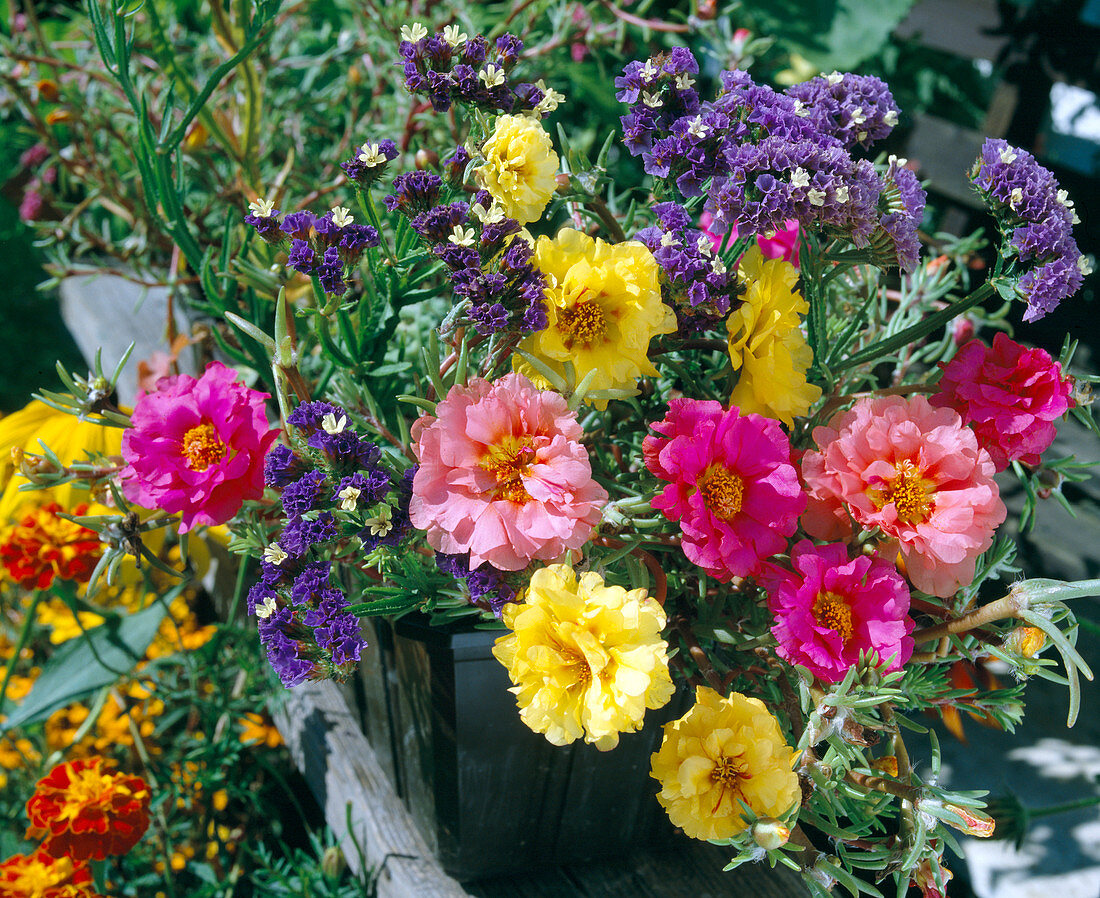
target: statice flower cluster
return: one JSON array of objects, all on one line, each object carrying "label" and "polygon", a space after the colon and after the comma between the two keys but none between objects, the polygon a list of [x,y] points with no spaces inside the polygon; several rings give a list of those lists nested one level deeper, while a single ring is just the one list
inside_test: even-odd
[{"label": "statice flower cluster", "polygon": [[455,103],[464,103],[492,113],[539,112],[546,93],[536,84],[512,81],[511,75],[523,49],[523,41],[508,32],[491,42],[482,35],[469,36],[456,25],[448,26],[441,32],[430,35],[426,27],[418,23],[402,28],[401,52],[405,85],[411,93],[427,96],[436,112],[445,112]]},{"label": "statice flower cluster", "polygon": [[391,139],[384,139],[378,142],[369,142],[362,144],[352,157],[340,166],[350,181],[363,187],[368,186],[378,180],[385,174],[389,163],[399,155],[395,142]]},{"label": "statice flower cluster", "polygon": [[1027,303],[1024,321],[1037,321],[1051,312],[1065,299],[1077,292],[1091,269],[1087,259],[1080,252],[1072,233],[1073,225],[1079,221],[1066,191],[1062,190],[1051,172],[1040,165],[1031,154],[1000,139],[986,139],[971,173],[971,180],[991,209],[1004,239],[1003,254],[1016,256],[1026,269],[1016,287]]},{"label": "statice flower cluster", "polygon": [[325,293],[340,297],[347,291],[352,273],[358,265],[366,248],[379,246],[379,234],[374,227],[354,223],[349,209],[338,206],[320,217],[309,211],[292,212],[282,217],[267,200],[250,204],[250,213],[243,219],[267,242],[287,250],[289,268],[306,275],[317,277]]},{"label": "statice flower cluster", "polygon": [[920,246],[917,229],[923,217],[926,196],[914,173],[905,166],[905,160],[892,155],[888,159],[888,166],[882,177],[882,189],[879,202],[879,226],[872,235],[872,249],[876,263],[884,267],[895,260],[903,271],[913,271],[919,262]]},{"label": "statice flower cluster", "polygon": [[739,293],[739,284],[735,273],[728,270],[720,258],[715,253],[713,237],[695,226],[691,217],[684,207],[672,202],[656,204],[657,223],[636,233],[634,237],[650,250],[661,267],[662,300],[674,309],[677,316],[679,333],[687,334],[711,328],[726,317],[731,307],[731,300]]},{"label": "statice flower cluster", "polygon": [[[735,226],[740,234],[766,234],[786,227],[788,220],[851,240],[858,247],[868,247],[877,236],[876,246],[899,250],[893,257],[875,256],[878,262],[908,269],[915,263],[913,243],[925,200],[918,183],[893,169],[881,177],[872,162],[852,157],[851,150],[887,136],[897,122],[897,108],[885,84],[874,78],[835,73],[782,93],[756,83],[742,70],[721,73],[722,90],[713,101],[701,102],[691,85],[698,68],[687,49],[639,63],[631,62],[617,80],[618,98],[632,107],[622,119],[625,143],[632,154],[642,156],[645,171],[656,178],[672,182],[683,197],[707,196],[706,206],[721,231]],[[668,68],[680,72],[669,81]]]},{"label": "statice flower cluster", "polygon": [[487,605],[498,618],[506,602],[515,601],[516,591],[506,581],[504,573],[486,562],[471,571],[469,567],[469,553],[454,555],[436,552],[436,563],[440,570],[464,582],[471,603]]},{"label": "statice flower cluster", "polygon": [[399,175],[393,182],[393,193],[385,197],[385,205],[408,216],[412,228],[447,266],[458,303],[446,323],[445,330],[460,324],[470,324],[481,335],[509,329],[528,334],[548,326],[544,300],[545,279],[533,262],[533,252],[529,242],[518,237],[521,227],[517,221],[506,216],[487,191],[479,190],[467,201],[441,202],[443,182],[439,175],[422,170]]},{"label": "statice flower cluster", "polygon": [[358,538],[368,552],[383,544],[395,545],[408,530],[409,477],[395,485],[389,472],[381,464],[381,451],[349,428],[347,413],[337,405],[319,401],[300,404],[288,418],[291,445],[274,445],[264,461],[265,485],[280,492],[285,522],[280,534],[264,549],[260,580],[248,591],[247,610],[257,617],[259,633],[272,665],[287,689],[309,679],[342,678],[350,672],[366,644],[361,635],[359,618],[349,612],[347,595],[332,581],[334,556]]}]

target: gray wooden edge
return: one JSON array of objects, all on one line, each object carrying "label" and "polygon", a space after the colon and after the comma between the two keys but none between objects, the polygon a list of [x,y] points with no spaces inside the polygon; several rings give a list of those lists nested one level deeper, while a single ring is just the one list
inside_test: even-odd
[{"label": "gray wooden edge", "polygon": [[377,898],[469,898],[467,891],[440,869],[378,763],[375,755],[336,685],[329,681],[309,682],[288,691],[287,699],[272,709],[274,718],[295,762],[311,788],[330,828],[336,833],[351,869],[362,873],[359,854],[348,832],[363,850],[370,871],[378,871]]}]

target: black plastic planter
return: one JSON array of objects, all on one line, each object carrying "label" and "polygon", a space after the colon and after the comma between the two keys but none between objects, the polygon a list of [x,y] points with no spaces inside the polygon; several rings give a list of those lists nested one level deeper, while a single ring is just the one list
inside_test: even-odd
[{"label": "black plastic planter", "polygon": [[366,733],[416,823],[447,873],[461,881],[523,870],[539,865],[578,862],[619,854],[671,829],[654,797],[657,783],[649,777],[649,760],[660,741],[661,725],[683,711],[687,696],[679,694],[661,711],[649,712],[642,732],[623,735],[615,751],[603,753],[582,742],[560,749],[526,728],[520,719],[507,673],[490,651],[500,632],[433,628],[414,618],[404,618],[393,627],[378,621],[371,651],[364,654],[363,676],[356,690]]}]

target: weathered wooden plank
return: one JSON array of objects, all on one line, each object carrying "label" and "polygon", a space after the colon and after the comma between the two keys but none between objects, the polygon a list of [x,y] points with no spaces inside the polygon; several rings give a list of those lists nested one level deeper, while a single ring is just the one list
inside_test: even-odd
[{"label": "weathered wooden plank", "polygon": [[[433,860],[422,837],[382,771],[374,753],[336,685],[330,682],[306,683],[288,692],[286,700],[273,710],[274,718],[294,759],[312,789],[328,823],[341,838],[347,831],[349,820],[352,835],[363,848],[369,866],[382,869],[378,879],[378,898],[467,898],[468,894],[457,882],[444,874]],[[344,844],[345,854],[352,869],[359,867],[359,857],[350,844]]]}]

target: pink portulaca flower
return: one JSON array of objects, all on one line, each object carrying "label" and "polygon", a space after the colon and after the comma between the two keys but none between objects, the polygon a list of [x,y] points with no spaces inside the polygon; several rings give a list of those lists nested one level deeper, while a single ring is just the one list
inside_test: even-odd
[{"label": "pink portulaca flower", "polygon": [[[797,220],[792,219],[785,222],[785,226],[769,235],[757,235],[757,243],[765,259],[781,259],[791,263],[795,269],[799,269],[799,225]],[[711,240],[716,252],[724,241],[724,234],[710,230],[713,224],[713,215],[706,211],[700,216],[699,227]],[[731,229],[731,241],[738,238],[738,230],[735,224]]]},{"label": "pink portulaca flower", "polygon": [[279,432],[269,428],[264,405],[268,395],[235,382],[236,372],[220,363],[212,362],[198,379],[185,374],[159,379],[155,391],[141,395],[132,414],[133,427],[123,434],[121,449],[128,466],[122,471],[124,497],[137,505],[181,514],[181,534],[199,525],[216,525],[230,520],[245,500],[259,498],[264,491],[263,470],[265,454]]},{"label": "pink portulaca flower", "polygon": [[609,494],[593,480],[587,450],[579,441],[583,431],[562,395],[539,390],[523,375],[509,374],[492,383],[476,377],[466,387],[454,386],[436,408],[436,417],[423,416],[414,431],[415,451],[420,464],[413,481],[410,518],[414,526],[426,531],[430,546],[449,555],[469,552],[471,571],[485,562],[500,570],[520,570],[534,559],[549,561],[586,543],[599,519]]},{"label": "pink portulaca flower", "polygon": [[772,564],[766,566],[761,581],[768,592],[768,605],[776,620],[771,629],[778,641],[778,654],[790,663],[804,666],[825,683],[842,681],[849,668],[858,663],[861,652],[875,651],[890,670],[900,669],[913,653],[913,639],[909,636],[914,625],[908,614],[910,599],[909,588],[894,566],[883,560],[862,555],[849,560],[847,546],[835,543],[817,547],[809,540],[801,540],[790,553],[793,572]]},{"label": "pink portulaca flower", "polygon": [[670,520],[679,522],[683,535],[682,548],[687,558],[721,581],[752,573],[761,561],[782,550],[793,533],[806,501],[790,458],[789,440],[776,421],[754,414],[741,415],[736,407],[726,410],[717,402],[674,398],[664,419],[650,427],[660,436],[647,436],[642,446],[647,469],[670,484],[650,503]]},{"label": "pink portulaca flower", "polygon": [[976,433],[979,444],[988,451],[998,471],[1005,470],[1014,459],[1030,465],[1039,465],[1041,453],[1051,445],[1056,433],[1053,422],[1064,415],[1073,404],[1070,381],[1062,377],[1061,366],[1043,349],[1025,347],[997,332],[991,348],[978,339],[967,342],[949,363],[941,364],[943,371],[939,392],[930,399],[933,406],[953,408]]},{"label": "pink portulaca flower", "polygon": [[849,517],[865,528],[876,528],[897,540],[910,583],[927,593],[947,598],[973,580],[976,558],[991,545],[995,528],[1005,519],[1006,510],[993,477],[995,470],[992,460],[954,410],[934,408],[925,397],[886,396],[863,399],[827,425],[814,429],[813,437],[820,450],[804,453],[801,470],[811,497],[801,524],[809,535],[822,539],[836,539],[850,532]]}]

